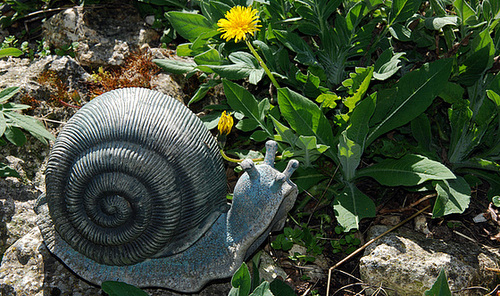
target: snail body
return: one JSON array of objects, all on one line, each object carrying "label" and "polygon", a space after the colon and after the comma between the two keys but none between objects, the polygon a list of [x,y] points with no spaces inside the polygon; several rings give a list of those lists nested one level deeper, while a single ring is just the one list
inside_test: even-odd
[{"label": "snail body", "polygon": [[299,162],[291,160],[283,173],[274,169],[274,156],[278,147],[274,141],[266,142],[266,156],[263,164],[256,166],[250,159],[240,163],[245,172],[237,182],[231,207],[226,202],[226,179],[222,160],[215,140],[196,115],[175,99],[154,91],[138,88],[129,88],[108,92],[94,99],[79,110],[68,122],[57,138],[48,161],[46,176],[46,194],[40,197],[35,208],[38,214],[38,223],[48,249],[81,277],[98,285],[107,280],[123,281],[140,287],[155,286],[186,292],[199,291],[209,280],[231,276],[241,264],[265,239],[269,232],[283,227],[286,215],[295,201],[298,189],[289,179]]}]

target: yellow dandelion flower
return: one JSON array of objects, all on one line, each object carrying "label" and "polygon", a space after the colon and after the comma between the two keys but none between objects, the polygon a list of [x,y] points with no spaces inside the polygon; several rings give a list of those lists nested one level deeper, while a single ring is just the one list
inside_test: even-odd
[{"label": "yellow dandelion flower", "polygon": [[224,33],[221,37],[227,41],[228,41],[234,38],[236,43],[242,40],[246,40],[247,34],[251,34],[253,36],[255,32],[259,31],[259,27],[262,27],[257,23],[259,23],[258,10],[249,7],[235,6],[228,11],[225,15],[225,19],[220,19],[217,24],[219,28],[217,30]]},{"label": "yellow dandelion flower", "polygon": [[226,114],[226,111],[223,111],[218,123],[218,130],[220,135],[228,135],[230,132],[234,122],[233,119],[233,118],[230,114]]}]

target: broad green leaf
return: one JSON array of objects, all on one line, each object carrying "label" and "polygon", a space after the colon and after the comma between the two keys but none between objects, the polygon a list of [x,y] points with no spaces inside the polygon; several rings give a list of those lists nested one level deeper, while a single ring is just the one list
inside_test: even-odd
[{"label": "broad green leaf", "polygon": [[457,176],[457,178],[453,180],[447,180],[439,181],[435,182],[435,188],[437,193],[437,197],[434,205],[433,212],[433,218],[441,217],[445,215],[454,214],[460,214],[464,212],[469,205],[470,200],[471,196],[471,190],[467,182],[461,177]]},{"label": "broad green leaf", "polygon": [[426,290],[424,294],[426,296],[450,296],[452,295],[449,287],[446,275],[446,274],[443,268],[441,270],[438,277],[434,283],[430,290]]},{"label": "broad green leaf", "polygon": [[427,149],[425,150],[430,150],[430,146],[432,137],[430,122],[426,114],[423,113],[411,121],[411,129],[413,137],[416,139],[420,147]]},{"label": "broad green leaf", "polygon": [[373,178],[383,185],[388,186],[413,186],[418,185],[430,180],[439,180],[456,179],[455,175],[445,166],[439,162],[427,158],[423,156],[410,154],[398,159],[387,159],[368,167],[358,170],[356,174],[356,178],[367,177]]},{"label": "broad green leaf", "polygon": [[463,87],[458,84],[450,82],[446,82],[441,88],[441,89],[438,95],[440,97],[447,102],[447,103],[452,104],[463,101],[463,95],[465,91]]},{"label": "broad green leaf", "polygon": [[232,287],[228,295],[229,296],[248,296],[250,292],[251,284],[251,279],[249,271],[247,265],[243,262],[242,264],[234,274],[231,280],[231,283]]},{"label": "broad green leaf", "polygon": [[[389,110],[379,110],[379,114],[385,114],[384,119],[370,130],[367,140],[367,145],[372,142],[381,135],[405,124],[417,117],[429,107],[439,92],[441,86],[447,82],[450,75],[453,59],[442,59],[429,64],[425,64],[419,69],[409,73],[402,77],[396,85],[396,92]],[[380,107],[380,100],[377,100],[377,107]]]},{"label": "broad green leaf", "polygon": [[320,155],[326,151],[329,147],[325,145],[317,144],[317,139],[313,136],[306,136],[300,135],[296,141],[296,145],[299,150],[294,150],[293,154],[293,158],[295,158],[305,165],[303,167],[311,167],[314,161],[318,159]]},{"label": "broad green leaf", "polygon": [[391,50],[387,50],[382,53],[377,60],[374,65],[373,77],[378,80],[386,80],[397,72],[401,67],[400,62],[401,62],[400,58],[405,54],[404,52],[396,53],[395,54],[391,48]]},{"label": "broad green leaf", "polygon": [[[282,141],[287,143],[291,146],[295,146],[298,137],[294,133],[292,130],[284,125],[272,116],[270,116],[272,120],[276,130],[278,134],[274,139],[278,141]],[[279,139],[277,139],[277,136],[279,136]]]},{"label": "broad green leaf", "polygon": [[345,131],[343,131],[339,139],[338,150],[339,158],[345,180],[350,181],[355,177],[355,171],[359,164],[361,159],[362,152],[362,148],[360,144],[356,143],[348,138]]},{"label": "broad green leaf", "polygon": [[353,183],[347,183],[346,186],[341,194],[335,197],[333,206],[336,218],[339,224],[343,227],[346,233],[352,229],[358,229],[361,219],[366,218],[375,217],[376,213],[376,207],[372,200],[358,189]]},{"label": "broad green leaf", "polygon": [[233,80],[237,80],[242,79],[248,77],[250,83],[257,84],[261,80],[265,73],[264,69],[260,66],[256,58],[250,54],[245,52],[234,52],[229,55],[229,59],[235,64],[225,65],[215,65],[210,67],[214,72],[218,74],[223,78]]},{"label": "broad green leaf", "polygon": [[374,93],[362,101],[356,106],[349,119],[350,124],[347,129],[347,137],[353,141],[361,146],[361,152],[364,152],[366,137],[369,130],[369,123],[370,119],[374,112],[376,104],[377,97],[377,93]]},{"label": "broad green leaf", "polygon": [[418,9],[420,5],[421,1],[419,0],[393,0],[389,16],[389,26],[397,22],[405,21],[413,15]]},{"label": "broad green leaf", "polygon": [[224,62],[223,61],[219,56],[219,54],[217,50],[213,49],[210,49],[194,57],[194,61],[195,61],[197,65],[220,65]]},{"label": "broad green leaf", "polygon": [[11,98],[16,94],[17,94],[20,88],[18,87],[10,87],[3,89],[0,93],[0,103],[1,103],[5,102]]},{"label": "broad green leaf", "polygon": [[324,154],[335,161],[338,161],[336,153],[332,147],[336,147],[331,126],[328,120],[317,105],[308,99],[297,93],[287,88],[280,88],[278,91],[278,102],[282,115],[296,132],[301,135],[308,136],[315,136],[319,143],[331,147]]},{"label": "broad green leaf", "polygon": [[270,289],[270,285],[269,282],[265,281],[263,281],[259,286],[255,288],[255,290],[249,295],[252,296],[274,296]]},{"label": "broad green leaf", "polygon": [[16,112],[5,112],[4,115],[8,117],[14,124],[22,128],[30,133],[34,135],[38,135],[45,138],[49,140],[55,140],[55,137],[48,131],[45,128],[41,123],[41,122],[36,119],[32,117],[20,114]]},{"label": "broad green leaf", "polygon": [[314,54],[311,49],[311,46],[309,45],[301,38],[297,34],[285,31],[275,30],[273,32],[279,41],[288,48],[297,54],[295,58],[296,61],[305,65],[313,65],[317,64]]},{"label": "broad green leaf", "polygon": [[205,38],[207,39],[216,35],[219,34],[216,24],[208,21],[203,15],[192,13],[176,11],[171,11],[166,13],[166,15],[172,26],[180,35],[191,42],[194,42],[200,35],[205,34]]},{"label": "broad green leaf", "polygon": [[101,287],[103,291],[109,295],[110,296],[147,296],[148,294],[142,290],[132,285],[121,282],[113,281],[107,281],[103,282]]},{"label": "broad green leaf", "polygon": [[12,126],[7,126],[6,131],[5,129],[4,135],[8,141],[9,140],[12,143],[17,146],[21,146],[25,144],[27,140],[25,135],[24,134],[19,128]]},{"label": "broad green leaf", "polygon": [[23,51],[20,50],[16,48],[2,48],[4,49],[0,49],[0,58],[6,57],[9,56],[17,57],[23,54]]},{"label": "broad green leaf", "polygon": [[266,133],[268,138],[273,138],[273,133],[272,128],[268,128],[265,121],[266,112],[267,110],[259,105],[259,103],[252,94],[242,87],[228,80],[224,79],[223,81],[224,89],[228,103],[233,110],[243,113],[247,117],[256,121],[261,129]]},{"label": "broad green leaf", "polygon": [[245,132],[252,131],[259,127],[259,122],[252,118],[247,118],[240,120],[235,126],[236,128]]},{"label": "broad green leaf", "polygon": [[0,177],[20,177],[19,173],[5,164],[1,163],[0,164]]},{"label": "broad green leaf", "polygon": [[175,60],[159,59],[154,59],[153,62],[159,66],[161,68],[167,72],[174,74],[183,74],[194,71],[196,68],[196,64],[191,62],[187,62]]},{"label": "broad green leaf", "polygon": [[455,10],[460,18],[462,24],[472,24],[476,22],[477,20],[476,13],[468,3],[467,1],[463,0],[456,0],[452,3],[455,8]]},{"label": "broad green leaf", "polygon": [[183,57],[194,56],[196,52],[191,49],[192,43],[182,43],[184,44],[179,44],[176,48],[176,52],[177,56]]},{"label": "broad green leaf", "polygon": [[457,26],[458,24],[458,17],[454,16],[440,16],[436,17],[429,17],[424,20],[425,27],[431,30],[440,30],[445,26],[450,25]]},{"label": "broad green leaf", "polygon": [[274,296],[295,296],[296,294],[292,288],[287,284],[281,280],[276,278],[270,284],[270,288]]},{"label": "broad green leaf", "polygon": [[492,90],[487,90],[486,92],[489,99],[493,101],[499,110],[500,110],[500,95],[495,92]]}]

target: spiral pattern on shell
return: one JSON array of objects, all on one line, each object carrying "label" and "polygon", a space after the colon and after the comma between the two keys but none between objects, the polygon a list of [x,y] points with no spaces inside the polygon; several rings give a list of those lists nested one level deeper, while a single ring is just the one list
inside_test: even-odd
[{"label": "spiral pattern on shell", "polygon": [[51,218],[59,235],[76,250],[101,264],[114,265],[128,265],[137,263],[149,258],[163,257],[184,250],[197,240],[213,223],[226,207],[226,181],[221,158],[215,140],[199,119],[187,108],[175,99],[151,90],[134,88],[111,91],[99,96],[80,109],[68,122],[58,137],[49,160],[46,175],[47,201]]}]

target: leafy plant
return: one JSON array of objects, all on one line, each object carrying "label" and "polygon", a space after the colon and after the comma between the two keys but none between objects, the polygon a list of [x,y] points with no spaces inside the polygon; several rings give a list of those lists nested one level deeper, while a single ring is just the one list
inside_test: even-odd
[{"label": "leafy plant", "polygon": [[449,287],[446,275],[444,269],[441,269],[439,275],[431,288],[424,293],[425,296],[450,296],[452,295]]},{"label": "leafy plant", "polygon": [[[32,117],[18,113],[17,111],[31,108],[31,106],[21,104],[6,102],[19,92],[19,87],[10,87],[0,91],[0,145],[6,145],[8,141],[17,146],[22,146],[27,140],[25,135],[21,129],[23,129],[42,142],[48,144],[47,140],[55,140],[54,136],[46,130],[40,122]],[[0,163],[0,177],[6,177],[10,176],[19,177],[18,173],[4,164]]]},{"label": "leafy plant", "polygon": [[[171,12],[166,14],[173,27],[187,42],[177,46],[177,55],[193,57],[193,61],[155,60],[161,68],[172,73],[190,76],[199,72],[202,84],[189,103],[200,100],[212,88],[222,83],[229,107],[238,115],[236,128],[258,143],[270,138],[280,142],[279,149],[284,159],[295,158],[301,161],[297,183],[300,190],[307,190],[320,179],[309,181],[300,172],[305,169],[311,176],[323,173],[325,182],[332,177],[336,183],[332,204],[338,223],[347,232],[358,228],[361,219],[375,216],[375,202],[357,187],[364,178],[372,178],[383,186],[402,186],[412,190],[433,190],[437,195],[433,210],[433,217],[462,212],[468,207],[472,185],[466,181],[479,178],[489,182],[491,194],[500,188],[499,152],[499,118],[500,88],[494,57],[499,54],[500,37],[498,32],[500,5],[488,0],[472,5],[462,0],[455,0],[446,8],[442,1],[432,1],[426,6],[419,0],[383,2],[378,0],[360,1],[340,1],[310,0],[254,2],[253,7],[259,9],[262,28],[247,47],[220,38],[216,23],[234,6],[247,4],[235,0],[207,1],[201,0],[199,13],[195,11]],[[270,82],[264,74],[266,69],[251,49],[255,49],[278,81],[268,94],[263,91]],[[242,80],[255,85],[257,96],[239,84]],[[289,236],[278,238],[275,244],[287,248]],[[339,174],[332,172],[337,167]]]},{"label": "leafy plant", "polygon": [[148,294],[142,290],[132,285],[123,282],[113,281],[104,281],[101,286],[102,290],[110,296],[147,296]]}]

